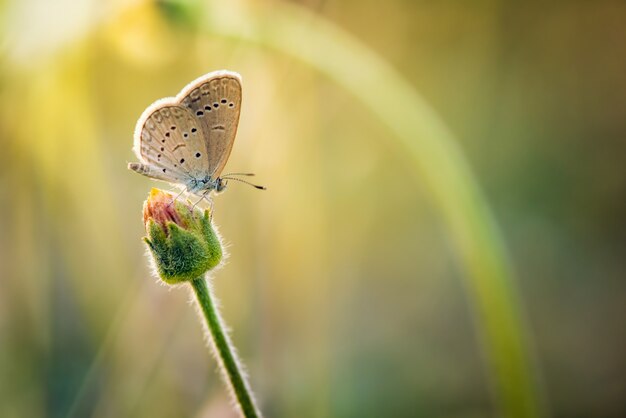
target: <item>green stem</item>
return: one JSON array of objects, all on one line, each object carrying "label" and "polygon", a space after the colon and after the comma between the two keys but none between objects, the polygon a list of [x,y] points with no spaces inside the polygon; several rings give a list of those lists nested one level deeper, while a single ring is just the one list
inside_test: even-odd
[{"label": "green stem", "polygon": [[205,317],[208,329],[211,335],[212,346],[217,359],[225,376],[227,382],[235,396],[243,416],[247,418],[260,418],[261,414],[255,404],[251,390],[242,372],[240,363],[236,356],[234,348],[227,334],[224,329],[224,325],[210,289],[204,277],[200,277],[190,282],[195,293],[199,304]]}]

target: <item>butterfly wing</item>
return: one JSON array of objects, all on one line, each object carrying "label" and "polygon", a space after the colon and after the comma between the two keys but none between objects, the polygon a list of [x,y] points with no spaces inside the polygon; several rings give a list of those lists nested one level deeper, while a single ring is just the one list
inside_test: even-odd
[{"label": "butterfly wing", "polygon": [[192,113],[197,119],[202,129],[206,146],[208,174],[214,179],[220,175],[229,157],[235,138],[239,120],[242,96],[241,77],[237,73],[226,71],[218,71],[206,75],[195,80],[182,90],[177,98],[181,105]]},{"label": "butterfly wing", "polygon": [[131,163],[128,168],[145,175],[154,178],[184,185],[188,185],[192,179],[204,178],[209,169],[207,157],[207,149],[202,126],[190,110],[176,103],[175,99],[163,99],[148,107],[138,122],[135,134],[135,152],[142,163]]}]

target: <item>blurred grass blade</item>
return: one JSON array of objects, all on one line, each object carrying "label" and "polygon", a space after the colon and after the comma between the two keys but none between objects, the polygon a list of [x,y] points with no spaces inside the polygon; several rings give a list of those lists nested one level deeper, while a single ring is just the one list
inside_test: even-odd
[{"label": "blurred grass blade", "polygon": [[333,24],[297,6],[278,3],[267,13],[257,8],[253,13],[238,2],[212,2],[207,3],[205,18],[199,25],[207,34],[233,38],[264,46],[296,58],[325,74],[352,94],[385,123],[408,152],[412,160],[416,181],[424,182],[432,193],[456,246],[459,255],[467,271],[465,287],[475,311],[476,322],[491,369],[492,380],[502,414],[508,417],[540,417],[546,415],[535,362],[531,353],[525,320],[505,249],[491,212],[460,149],[450,131],[412,86],[381,58],[357,40]]},{"label": "blurred grass blade", "polygon": [[[503,415],[509,417],[543,417],[546,412],[520,301],[506,252],[492,214],[463,155],[450,131],[412,86],[378,55],[340,28],[301,7],[279,2],[270,7],[254,4],[254,10],[244,2],[229,1],[194,2],[190,0],[181,0],[173,2],[158,1],[159,8],[179,25],[186,23],[207,35],[230,38],[269,48],[295,58],[325,74],[352,94],[394,133],[387,138],[406,148],[416,180],[423,183],[430,189],[467,272],[464,276],[467,294],[475,312],[475,317],[491,372],[493,385]],[[87,78],[70,82],[72,90],[62,89],[52,81],[54,72],[28,82],[41,83],[42,91],[48,91],[48,101],[55,105],[43,107],[52,111],[40,116],[42,128],[20,129],[24,149],[40,151],[34,157],[44,179],[64,179],[63,188],[71,191],[70,200],[77,208],[83,195],[77,192],[95,184],[105,184],[97,145],[85,139],[94,138],[91,120],[80,104],[90,101],[85,96]],[[95,215],[90,213],[74,229],[75,233],[89,231],[94,240],[93,247],[106,249],[114,239],[108,234],[96,234],[90,221]],[[76,127],[75,119],[88,121],[68,140],[66,126]],[[49,196],[50,205],[62,211],[66,205],[65,199]],[[111,6],[97,16],[99,21],[123,11]],[[63,150],[72,148],[82,159],[61,159]],[[128,261],[116,253],[107,265],[128,265]],[[111,189],[96,194],[101,202],[110,202]],[[42,100],[40,91],[24,102],[37,104]],[[92,204],[102,216],[113,216],[102,211],[106,204]],[[74,72],[61,72],[65,80],[75,80]],[[67,172],[92,174],[88,177],[61,175]],[[16,48],[16,55],[26,54],[31,48]],[[59,96],[68,106],[58,106]],[[109,296],[118,293],[107,287]],[[75,256],[69,252],[68,259],[73,260]],[[123,5],[128,8],[137,1]],[[24,106],[29,110],[37,106]]]}]

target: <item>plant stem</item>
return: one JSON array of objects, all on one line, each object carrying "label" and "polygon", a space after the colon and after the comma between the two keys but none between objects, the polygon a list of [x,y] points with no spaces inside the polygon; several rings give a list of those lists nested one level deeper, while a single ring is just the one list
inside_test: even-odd
[{"label": "plant stem", "polygon": [[224,374],[225,379],[235,397],[240,410],[244,417],[249,418],[260,418],[261,414],[256,406],[248,383],[241,369],[240,363],[236,356],[234,348],[226,332],[219,312],[214,300],[213,294],[204,277],[200,277],[190,282],[195,293],[199,304],[206,320],[208,329],[211,335],[212,346],[216,357]]}]

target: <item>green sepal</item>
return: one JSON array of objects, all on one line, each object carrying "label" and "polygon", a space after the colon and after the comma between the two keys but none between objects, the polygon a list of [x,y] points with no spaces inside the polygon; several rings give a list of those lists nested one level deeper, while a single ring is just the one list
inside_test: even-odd
[{"label": "green sepal", "polygon": [[152,250],[155,251],[163,250],[167,244],[166,242],[167,236],[165,232],[162,227],[152,220],[149,220],[148,231],[148,236],[146,241]]},{"label": "green sepal", "polygon": [[210,261],[209,259],[210,269],[212,269],[218,265],[221,261],[223,255],[221,242],[214,229],[213,228],[209,212],[209,210],[205,210],[203,216],[200,220],[201,231],[203,235],[205,241],[209,249]]},{"label": "green sepal", "polygon": [[166,226],[167,232],[159,225],[151,220],[148,226],[148,237],[144,239],[154,258],[156,268],[161,279],[168,284],[175,284],[196,279],[219,264],[222,257],[222,250],[220,241],[212,227],[208,211],[194,220],[192,216],[185,216],[185,221],[189,226],[186,230],[172,222],[168,222]]}]

